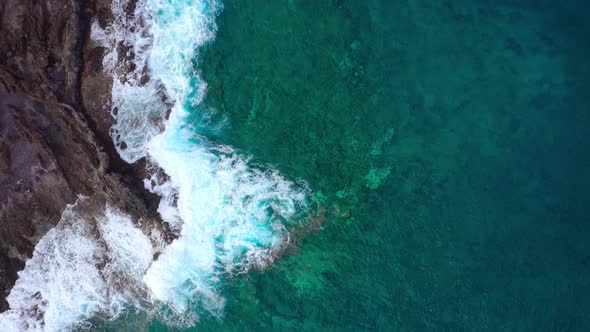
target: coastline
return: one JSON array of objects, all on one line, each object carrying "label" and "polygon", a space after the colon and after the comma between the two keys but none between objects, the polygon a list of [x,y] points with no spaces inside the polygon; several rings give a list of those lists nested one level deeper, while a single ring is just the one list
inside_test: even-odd
[{"label": "coastline", "polygon": [[143,179],[147,177],[145,158],[133,164],[127,164],[118,154],[109,133],[113,120],[110,109],[110,96],[111,78],[103,71],[102,64],[104,49],[90,39],[91,22],[96,21],[105,25],[112,19],[111,2],[98,0],[79,3],[72,1],[34,4],[11,1],[0,7],[1,27],[3,38],[0,55],[0,150],[0,282],[0,312],[8,309],[6,298],[18,277],[17,272],[23,269],[26,260],[30,258],[38,241],[57,224],[66,206],[74,203],[79,195],[98,197],[97,204],[109,204],[130,215],[135,223],[141,223],[141,229],[157,228],[169,239],[170,234],[157,212],[159,197],[144,188]]},{"label": "coastline", "polygon": [[0,96],[0,284],[5,290],[0,318],[0,331],[127,330],[173,331],[296,330],[537,330],[541,327],[589,331],[590,322],[584,314],[590,282],[586,187],[590,184],[590,160],[585,141],[590,114],[585,91],[590,71],[584,59],[590,52],[583,42],[590,28],[578,7],[556,3],[499,4],[482,1],[390,3],[386,0],[321,2],[190,0],[186,1],[106,0],[23,3],[0,4]]}]

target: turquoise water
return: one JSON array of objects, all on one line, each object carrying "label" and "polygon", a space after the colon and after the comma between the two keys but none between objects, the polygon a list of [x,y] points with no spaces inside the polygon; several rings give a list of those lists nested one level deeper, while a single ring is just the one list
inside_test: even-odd
[{"label": "turquoise water", "polygon": [[[187,280],[206,289],[188,293],[178,306],[201,315],[194,331],[302,330],[307,331],[440,331],[584,331],[589,329],[590,280],[589,215],[590,156],[586,142],[590,117],[587,89],[589,81],[590,27],[585,2],[525,1],[369,1],[227,0],[217,17],[216,38],[199,51],[183,48],[195,73],[184,67],[179,76],[203,79],[177,86],[184,110],[175,112],[163,138],[154,140],[152,153],[181,186],[182,197],[211,197],[228,205],[226,192],[235,192],[236,201],[247,201],[251,193],[264,204],[226,210],[191,199],[181,204],[182,219],[192,228],[177,253],[165,255],[149,284],[158,284],[160,275],[169,275],[162,298],[175,296]],[[245,247],[273,248],[285,232],[255,227],[257,221],[273,221],[273,213],[258,215],[260,210],[279,209],[271,200],[285,196],[295,203],[278,201],[295,209],[280,216],[278,223],[287,225],[295,212],[311,211],[305,227],[290,228],[291,244],[273,265],[243,273],[216,274],[211,262],[229,265],[240,261]],[[176,330],[162,321],[133,314],[106,325],[105,329]],[[252,158],[239,174],[216,148],[221,144]],[[259,191],[242,194],[252,184],[235,185],[241,173],[264,182]],[[226,236],[233,226],[218,222],[220,216],[230,224],[236,215],[245,217],[237,237]],[[276,196],[276,178],[250,174],[267,174],[273,168],[290,189]],[[208,85],[207,95],[197,103],[190,99],[205,81]],[[194,217],[205,210],[209,224],[202,224]],[[223,298],[223,305],[201,302],[203,293],[208,301]],[[222,238],[203,237],[203,229]],[[229,250],[217,252],[220,243],[227,243]],[[166,66],[161,67],[163,79],[168,79]]]},{"label": "turquoise water", "polygon": [[[189,106],[185,124],[202,124],[203,108],[216,111],[196,132],[213,144],[228,144],[264,169],[270,165],[292,181],[305,181],[311,191],[309,199],[320,204],[311,225],[293,233],[294,243],[273,266],[236,275],[223,275],[215,287],[225,302],[215,317],[202,313],[202,303],[194,302],[191,310],[203,315],[192,331],[287,330],[333,330],[428,331],[432,330],[581,331],[589,329],[590,270],[586,187],[590,184],[590,161],[585,140],[590,117],[586,92],[590,68],[585,60],[590,51],[587,41],[590,30],[582,2],[440,1],[231,1],[226,1],[218,18],[216,39],[193,59],[193,65],[209,88],[201,106]],[[131,315],[114,326],[162,331],[176,330],[159,321]]]}]

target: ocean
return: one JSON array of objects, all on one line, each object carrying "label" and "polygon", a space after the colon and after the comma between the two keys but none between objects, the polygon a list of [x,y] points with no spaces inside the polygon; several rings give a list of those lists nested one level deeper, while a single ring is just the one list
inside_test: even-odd
[{"label": "ocean", "polygon": [[[139,0],[133,20],[121,13],[111,31],[93,27],[94,39],[116,49],[113,39],[134,45],[136,62],[149,66],[150,83],[140,83],[144,66],[139,65],[121,81],[115,72],[112,96],[117,122],[111,134],[123,159],[130,163],[145,157],[156,167],[145,186],[162,197],[159,214],[180,236],[153,261],[134,268],[128,280],[143,291],[81,297],[61,315],[63,293],[47,303],[46,328],[123,331],[585,331],[590,330],[590,194],[590,156],[588,146],[590,66],[590,22],[587,2],[569,1],[283,0],[174,0]],[[128,254],[151,258],[147,237],[129,229],[119,236],[136,237],[137,244]],[[104,224],[124,230],[133,226],[114,211]],[[115,68],[116,55],[106,56],[105,67]],[[122,8],[124,2],[113,1],[113,9]],[[110,286],[93,281],[89,288]],[[62,279],[41,278],[50,285]],[[20,283],[40,281],[28,276]],[[78,296],[74,287],[66,297]],[[34,258],[26,268],[34,271]]]}]

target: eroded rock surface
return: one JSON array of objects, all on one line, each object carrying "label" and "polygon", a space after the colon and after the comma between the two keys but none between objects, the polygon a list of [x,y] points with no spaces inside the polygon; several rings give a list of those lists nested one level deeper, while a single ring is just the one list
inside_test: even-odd
[{"label": "eroded rock surface", "polygon": [[75,1],[71,0],[37,1],[9,0],[0,2],[0,311],[6,310],[8,305],[5,298],[39,239],[57,223],[65,206],[75,202],[78,196],[103,196],[106,202],[129,214],[137,221],[142,219],[142,224],[161,228],[155,209],[159,200],[143,188],[144,164],[127,165],[117,155],[109,135],[112,119],[110,112],[110,78],[105,75],[102,69],[103,48],[93,43],[89,37],[90,23],[94,20],[105,26],[110,20],[110,1]]}]

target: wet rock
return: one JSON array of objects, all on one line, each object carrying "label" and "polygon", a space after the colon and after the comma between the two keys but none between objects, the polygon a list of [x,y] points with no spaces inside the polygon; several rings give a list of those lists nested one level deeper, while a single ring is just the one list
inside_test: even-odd
[{"label": "wet rock", "polygon": [[166,235],[166,229],[161,224],[156,211],[159,199],[144,189],[142,180],[146,177],[146,166],[144,160],[129,166],[118,156],[109,134],[112,123],[110,96],[111,80],[102,69],[103,48],[91,41],[89,35],[91,22],[96,19],[103,28],[111,21],[110,2],[105,0],[83,1],[68,0],[38,1],[8,0],[0,3],[0,311],[6,310],[8,306],[5,299],[25,262],[31,255],[36,244],[58,221],[66,205],[74,203],[79,195],[104,197],[105,202],[127,213],[147,228],[158,227]]}]

